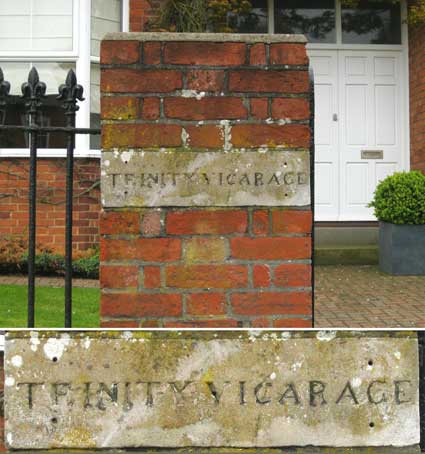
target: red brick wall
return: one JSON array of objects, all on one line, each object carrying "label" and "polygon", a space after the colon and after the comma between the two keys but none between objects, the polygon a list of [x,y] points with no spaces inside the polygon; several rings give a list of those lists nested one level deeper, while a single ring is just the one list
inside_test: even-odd
[{"label": "red brick wall", "polygon": [[[37,170],[37,180],[38,184],[37,199],[37,243],[41,246],[47,246],[62,254],[64,250],[65,202],[65,159],[43,159],[38,159]],[[28,192],[29,160],[20,158],[6,158],[0,160],[0,236],[4,237],[22,235],[26,238],[28,230]],[[98,243],[98,223],[100,207],[99,183],[100,173],[99,159],[75,159],[74,208],[74,244],[77,249],[84,250]]]},{"label": "red brick wall", "polygon": [[425,43],[425,25],[410,27],[409,32],[409,62],[410,84],[410,143],[411,168],[425,172],[425,53],[424,49]]},{"label": "red brick wall", "polygon": [[130,31],[137,32],[146,31],[147,26],[149,21],[155,20],[158,16],[161,4],[165,3],[166,0],[130,0]]},{"label": "red brick wall", "polygon": [[[101,219],[101,313],[103,326],[202,326],[219,327],[252,326],[311,327],[311,209],[213,208],[181,208],[105,210]],[[257,148],[268,142],[270,147],[307,149],[310,145],[307,61],[304,44],[248,44],[241,42],[140,42],[130,41],[109,41],[102,44],[101,59],[103,66],[101,79],[103,128],[103,149],[148,147],[155,149],[170,147],[184,152],[182,145],[182,127],[190,134],[190,147],[204,149],[222,149],[224,132],[220,120],[232,118],[231,140],[234,148]],[[182,89],[205,91],[203,99],[182,96]],[[292,124],[278,124],[281,118],[292,118]]]}]

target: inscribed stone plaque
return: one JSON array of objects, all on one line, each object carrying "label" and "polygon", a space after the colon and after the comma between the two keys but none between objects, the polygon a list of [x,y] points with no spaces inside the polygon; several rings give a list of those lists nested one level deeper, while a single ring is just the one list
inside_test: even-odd
[{"label": "inscribed stone plaque", "polygon": [[419,442],[417,337],[395,333],[390,336],[368,333],[368,337],[353,333],[314,332],[306,333],[268,332],[236,332],[221,332],[47,333],[11,333],[7,337],[5,365],[6,439],[9,447],[14,449],[150,447],[267,447],[290,446],[408,446]]},{"label": "inscribed stone plaque", "polygon": [[310,204],[310,179],[309,152],[297,151],[266,151],[212,152],[138,151],[102,152],[102,203],[104,207],[204,206],[303,206]]}]

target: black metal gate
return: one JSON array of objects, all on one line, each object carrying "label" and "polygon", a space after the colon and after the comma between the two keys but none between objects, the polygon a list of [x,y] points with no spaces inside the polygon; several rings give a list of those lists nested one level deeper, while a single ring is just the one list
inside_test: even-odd
[{"label": "black metal gate", "polygon": [[75,128],[76,113],[79,109],[78,101],[83,101],[83,87],[77,83],[75,72],[71,69],[68,73],[64,84],[59,85],[56,101],[65,111],[66,125],[62,127],[48,127],[38,124],[39,112],[43,105],[43,101],[46,97],[46,84],[40,80],[37,69],[33,67],[29,73],[27,82],[23,83],[21,88],[27,120],[27,125],[4,125],[10,97],[10,83],[5,80],[2,69],[0,67],[0,131],[21,131],[27,133],[30,152],[29,165],[29,222],[28,255],[28,327],[33,328],[35,324],[35,268],[36,234],[37,151],[39,135],[45,133],[65,133],[67,153],[66,158],[66,212],[65,235],[65,318],[64,323],[65,327],[72,327],[72,250],[73,180],[75,135],[80,134],[91,134],[96,135],[100,134],[100,129],[92,128]]}]

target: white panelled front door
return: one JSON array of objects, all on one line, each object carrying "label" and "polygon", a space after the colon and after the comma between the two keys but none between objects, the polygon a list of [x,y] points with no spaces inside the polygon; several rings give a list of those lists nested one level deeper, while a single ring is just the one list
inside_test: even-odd
[{"label": "white panelled front door", "polygon": [[349,221],[374,220],[373,213],[367,206],[371,199],[377,183],[388,175],[403,168],[404,141],[404,104],[402,103],[404,76],[402,65],[402,53],[395,51],[374,51],[310,50],[309,54],[315,77],[315,93],[316,184],[315,188],[316,204],[316,220],[334,220]]},{"label": "white panelled front door", "polygon": [[339,173],[339,162],[338,123],[334,117],[338,111],[338,67],[337,52],[321,51],[309,52],[311,66],[313,66],[315,87],[315,196],[316,220],[337,220],[339,213],[340,196]]}]

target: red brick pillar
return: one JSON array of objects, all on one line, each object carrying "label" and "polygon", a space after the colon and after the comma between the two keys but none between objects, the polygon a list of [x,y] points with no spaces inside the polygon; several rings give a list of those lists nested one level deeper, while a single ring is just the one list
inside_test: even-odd
[{"label": "red brick pillar", "polygon": [[[299,36],[159,34],[109,35],[102,44],[102,195],[103,211],[101,221],[101,317],[103,327],[163,326],[168,327],[310,327],[312,314],[311,249],[312,216],[309,183],[310,118],[308,66],[304,38]],[[196,167],[204,159],[204,166]]]}]

